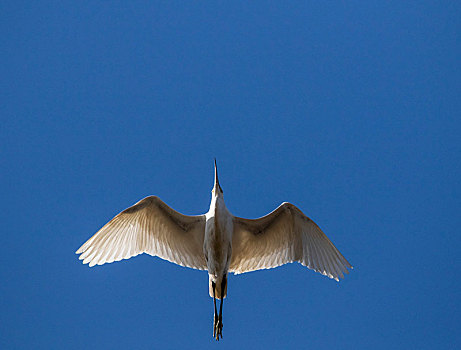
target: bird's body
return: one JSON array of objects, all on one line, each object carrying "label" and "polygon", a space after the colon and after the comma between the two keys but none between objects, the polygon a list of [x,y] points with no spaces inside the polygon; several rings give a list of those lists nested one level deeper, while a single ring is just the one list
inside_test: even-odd
[{"label": "bird's body", "polygon": [[[216,283],[216,297],[221,299],[221,286],[223,278],[227,275],[231,259],[232,253],[233,217],[226,207],[221,193],[220,195],[214,196],[211,202],[210,208],[206,216],[206,223],[205,236],[203,248],[204,253],[207,264],[207,268],[209,276],[209,292],[211,297],[213,297],[213,291],[212,284]],[[223,291],[223,297],[226,297],[226,288]]]},{"label": "bird's body", "polygon": [[[157,197],[151,196],[145,198],[116,216],[79,248],[80,259],[92,266],[125,259],[144,253],[159,257],[183,266],[208,271],[209,279],[209,293],[214,301],[214,326],[213,335],[218,341],[222,333],[222,310],[223,300],[227,293],[227,272],[237,274],[256,270],[271,268],[295,261],[338,281],[352,267],[315,223],[307,217],[295,206],[286,202],[267,215],[258,219],[246,219],[233,216],[224,203],[223,192],[218,180],[217,168],[215,163],[215,180],[209,212],[203,215],[187,216],[176,212]],[[216,299],[221,299],[219,314],[216,305]]]}]

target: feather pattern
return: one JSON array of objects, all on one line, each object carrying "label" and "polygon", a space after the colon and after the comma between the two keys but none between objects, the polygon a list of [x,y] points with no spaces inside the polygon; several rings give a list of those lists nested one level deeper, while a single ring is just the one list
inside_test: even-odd
[{"label": "feather pattern", "polygon": [[296,261],[313,270],[338,281],[353,268],[316,224],[292,204],[285,202],[272,212],[265,216],[258,219],[247,219],[234,217],[234,231],[232,243],[233,253],[229,271],[238,274],[256,270],[273,268],[288,263]]},{"label": "feather pattern", "polygon": [[188,216],[178,213],[168,206],[156,196],[149,196],[123,211],[105,225],[75,252],[80,255],[79,259],[90,266],[99,265],[133,257],[142,253],[146,253],[186,267],[203,270],[207,268],[205,257],[203,251],[203,246],[205,227],[205,215],[193,216]]}]

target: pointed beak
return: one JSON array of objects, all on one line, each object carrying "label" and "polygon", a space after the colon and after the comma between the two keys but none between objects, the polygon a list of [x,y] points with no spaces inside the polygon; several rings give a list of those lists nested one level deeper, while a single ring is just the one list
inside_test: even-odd
[{"label": "pointed beak", "polygon": [[223,192],[221,187],[219,183],[218,176],[217,166],[216,161],[216,157],[214,160],[215,176],[214,187],[215,193],[217,188],[218,189],[222,192]]}]

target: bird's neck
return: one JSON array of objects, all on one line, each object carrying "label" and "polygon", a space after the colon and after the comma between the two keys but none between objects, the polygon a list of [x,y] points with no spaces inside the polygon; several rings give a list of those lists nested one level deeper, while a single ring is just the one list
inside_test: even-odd
[{"label": "bird's neck", "polygon": [[220,212],[222,212],[226,208],[222,194],[214,195],[213,193],[208,214],[214,216],[215,216]]}]

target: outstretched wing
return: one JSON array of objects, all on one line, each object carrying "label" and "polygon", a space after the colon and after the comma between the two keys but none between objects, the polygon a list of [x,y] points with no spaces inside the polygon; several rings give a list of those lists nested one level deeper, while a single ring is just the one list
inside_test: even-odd
[{"label": "outstretched wing", "polygon": [[207,267],[203,251],[203,246],[205,227],[205,215],[195,216],[187,216],[179,213],[168,206],[156,196],[150,196],[143,199],[131,207],[118,214],[77,250],[76,254],[81,254],[79,258],[84,264],[88,263],[90,267],[130,258],[139,254],[144,253],[164,259],[183,266],[203,270]]},{"label": "outstretched wing", "polygon": [[350,264],[315,223],[307,217],[296,207],[289,203],[283,203],[277,209],[265,216],[257,219],[246,219],[235,217],[234,224],[234,232],[232,250],[232,257],[229,270],[237,274],[262,269],[266,269],[297,261],[311,269],[324,275],[339,281],[339,277],[344,278],[344,273],[348,273],[348,268],[353,269]]}]

